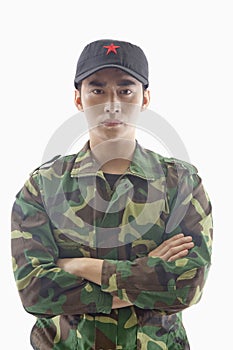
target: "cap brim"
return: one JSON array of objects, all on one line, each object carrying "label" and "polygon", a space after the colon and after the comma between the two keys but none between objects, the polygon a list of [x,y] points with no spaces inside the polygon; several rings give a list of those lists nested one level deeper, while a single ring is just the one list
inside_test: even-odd
[{"label": "cap brim", "polygon": [[88,72],[83,73],[75,78],[74,82],[75,84],[76,89],[78,84],[79,83],[86,78],[92,74],[93,74],[98,71],[105,68],[118,68],[128,73],[132,76],[138,80],[147,88],[148,86],[148,81],[140,75],[130,69],[120,66],[122,65],[112,64],[104,64],[106,65],[101,65],[93,69],[86,71]]}]

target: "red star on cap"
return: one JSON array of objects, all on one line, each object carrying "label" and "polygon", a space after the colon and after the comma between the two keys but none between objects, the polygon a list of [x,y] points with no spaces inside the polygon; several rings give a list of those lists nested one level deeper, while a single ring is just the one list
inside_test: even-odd
[{"label": "red star on cap", "polygon": [[107,46],[102,46],[107,49],[108,49],[106,53],[107,56],[110,52],[113,52],[114,54],[118,54],[117,53],[116,49],[120,47],[121,46],[117,46],[112,43],[111,44]]}]

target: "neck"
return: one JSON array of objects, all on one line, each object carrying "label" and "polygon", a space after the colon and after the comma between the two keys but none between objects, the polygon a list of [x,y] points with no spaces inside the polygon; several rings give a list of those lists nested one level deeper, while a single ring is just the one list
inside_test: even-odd
[{"label": "neck", "polygon": [[100,165],[100,169],[105,172],[109,173],[120,174],[124,173],[129,166],[132,159],[135,148],[136,143],[135,139],[133,140],[119,139],[112,140],[108,140],[95,144],[90,141],[90,147],[93,155],[96,159]]}]

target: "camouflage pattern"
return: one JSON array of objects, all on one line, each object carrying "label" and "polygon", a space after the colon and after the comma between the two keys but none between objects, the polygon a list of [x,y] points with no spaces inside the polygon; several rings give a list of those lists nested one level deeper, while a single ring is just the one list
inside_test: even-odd
[{"label": "camouflage pattern", "polygon": [[[166,158],[142,147],[137,142],[132,163],[124,175],[120,177],[112,192],[101,170],[97,170],[88,142],[78,154],[64,156],[34,171],[16,197],[12,212],[12,253],[14,274],[21,301],[26,311],[37,317],[36,323],[31,332],[31,343],[33,348],[39,350],[71,349],[86,350],[121,350],[168,350],[190,349],[185,329],[182,322],[182,311],[200,300],[211,263],[212,225],[211,204],[196,168],[191,164],[172,158]],[[95,284],[66,272],[56,265],[57,259],[68,257],[90,257],[104,259],[101,287]],[[148,253],[165,240],[180,232],[192,236],[195,244],[186,257],[172,262],[168,262],[156,257],[147,257]],[[120,299],[132,302],[133,306],[117,309],[111,309],[113,295],[117,295]]]}]

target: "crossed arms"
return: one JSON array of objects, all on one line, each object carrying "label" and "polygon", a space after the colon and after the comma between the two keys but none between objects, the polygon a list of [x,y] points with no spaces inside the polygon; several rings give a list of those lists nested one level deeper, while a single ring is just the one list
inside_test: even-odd
[{"label": "crossed arms", "polygon": [[[102,280],[102,272],[103,264],[104,260],[100,259],[88,258],[66,258],[64,259],[58,259],[57,264],[58,266],[67,272],[90,281],[101,286]],[[185,236],[181,233],[176,235],[169,239],[165,241],[160,245],[153,250],[147,255],[150,257],[158,257],[166,261],[174,261],[187,255],[189,250],[195,245],[192,241],[192,236]],[[130,302],[119,299],[117,296],[113,296],[112,309],[124,307],[132,305]]]}]

